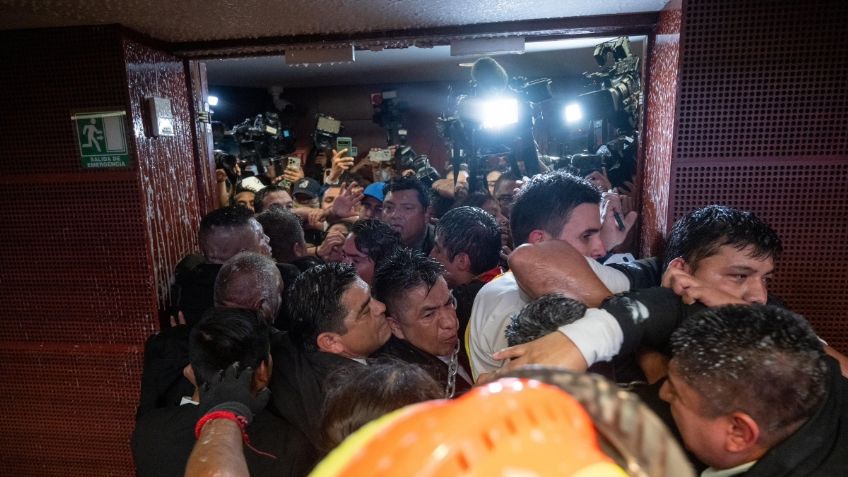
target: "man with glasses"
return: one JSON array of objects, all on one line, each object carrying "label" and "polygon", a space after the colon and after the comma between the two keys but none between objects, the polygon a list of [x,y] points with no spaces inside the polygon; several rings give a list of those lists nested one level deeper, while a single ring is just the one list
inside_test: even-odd
[{"label": "man with glasses", "polygon": [[507,173],[500,175],[493,185],[493,195],[500,205],[501,212],[509,219],[514,199],[514,192],[519,184],[519,179],[510,173]]}]

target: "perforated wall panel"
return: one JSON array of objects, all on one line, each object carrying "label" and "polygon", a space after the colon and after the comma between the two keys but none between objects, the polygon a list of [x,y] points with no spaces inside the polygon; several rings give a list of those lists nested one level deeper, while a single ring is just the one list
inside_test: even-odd
[{"label": "perforated wall panel", "polygon": [[768,159],[775,157],[804,156],[813,161],[815,157],[844,154],[848,151],[848,98],[844,81],[848,74],[848,50],[845,46],[846,23],[848,19],[848,2],[841,0],[746,0],[740,1],[692,0],[685,3],[685,19],[680,77],[680,99],[677,144],[677,160],[681,161],[715,158],[747,157]]},{"label": "perforated wall panel", "polygon": [[9,180],[10,176],[32,174],[84,173],[97,176],[99,171],[81,171],[79,159],[71,160],[71,155],[77,148],[72,130],[71,114],[87,108],[113,108],[125,105],[127,96],[126,88],[119,88],[125,81],[125,69],[112,67],[122,62],[122,52],[117,30],[105,27],[90,29],[88,35],[78,35],[75,29],[50,29],[50,42],[44,42],[44,31],[1,32],[2,43],[0,58],[6,66],[0,69],[0,81],[8,87],[0,97],[0,130],[5,131],[0,140],[4,147],[2,180]]},{"label": "perforated wall panel", "polygon": [[[1,277],[0,300],[4,305],[0,311],[0,341],[41,341],[125,343],[138,343],[153,331],[154,290],[148,267],[141,217],[142,211],[136,178],[119,175],[111,181],[46,184],[30,183],[7,184],[0,188],[0,203],[20,206],[2,208],[2,226],[4,246],[0,248]],[[39,198],[43,200],[27,200],[27,207],[21,206],[20,197]]]},{"label": "perforated wall panel", "polygon": [[669,222],[696,207],[718,202],[759,212],[785,240],[786,255],[779,263],[773,289],[813,323],[816,330],[836,348],[848,352],[848,325],[845,320],[848,284],[848,193],[845,185],[848,181],[848,90],[843,86],[848,72],[848,50],[845,46],[845,26],[848,22],[848,3],[841,1],[690,0],[683,3],[678,114],[670,191]]},{"label": "perforated wall panel", "polygon": [[0,398],[4,403],[4,411],[0,415],[0,464],[4,476],[134,476],[128,435],[133,427],[139,380],[136,371],[141,368],[142,350],[135,347],[108,345],[96,346],[84,345],[77,346],[49,345],[2,347],[0,351]]},{"label": "perforated wall panel", "polygon": [[708,165],[676,166],[674,177],[676,190],[686,190],[691,192],[677,195],[673,208],[674,220],[706,204],[717,203],[753,211],[775,229],[783,241],[785,253],[778,261],[772,291],[785,300],[790,307],[808,318],[819,335],[839,350],[848,349],[848,327],[843,320],[848,307],[848,192],[843,182],[832,181],[834,177],[848,178],[848,163],[802,164],[772,161],[767,164],[715,161]]}]

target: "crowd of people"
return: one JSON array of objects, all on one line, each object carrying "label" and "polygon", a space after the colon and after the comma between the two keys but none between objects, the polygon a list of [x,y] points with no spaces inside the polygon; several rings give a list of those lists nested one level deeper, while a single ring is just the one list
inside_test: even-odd
[{"label": "crowd of people", "polygon": [[614,253],[627,244],[637,217],[628,200],[597,181],[558,169],[523,178],[520,171],[492,170],[482,191],[468,192],[467,175],[449,173],[429,188],[412,175],[400,173],[386,182],[375,182],[343,152],[332,151],[325,171],[310,176],[292,167],[273,180],[243,184],[238,171],[218,171],[222,207],[202,217],[198,237],[199,253],[185,257],[175,269],[172,296],[178,315],[146,343],[141,393],[132,445],[138,475],[307,475],[325,456],[364,425],[404,406],[437,400],[457,400],[477,386],[489,386],[523,366],[533,364],[596,373],[636,393],[667,424],[703,476],[848,476],[848,360],[818,337],[806,321],[769,292],[769,284],[782,251],[780,236],[753,213],[708,203],[674,223],[663,257],[634,258]]}]

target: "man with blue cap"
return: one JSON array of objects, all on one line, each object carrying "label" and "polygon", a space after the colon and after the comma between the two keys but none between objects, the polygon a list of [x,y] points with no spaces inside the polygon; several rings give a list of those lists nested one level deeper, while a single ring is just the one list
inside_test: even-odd
[{"label": "man with blue cap", "polygon": [[384,193],[383,191],[385,184],[384,182],[375,182],[366,187],[363,192],[364,196],[361,202],[361,206],[359,216],[360,219],[374,219],[381,220],[383,215],[383,207]]}]

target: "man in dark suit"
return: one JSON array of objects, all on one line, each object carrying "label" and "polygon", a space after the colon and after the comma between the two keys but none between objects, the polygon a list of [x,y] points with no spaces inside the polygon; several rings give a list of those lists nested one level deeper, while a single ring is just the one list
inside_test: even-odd
[{"label": "man in dark suit", "polygon": [[371,296],[370,286],[358,277],[353,266],[339,263],[328,263],[310,268],[301,274],[290,287],[286,299],[288,314],[292,321],[290,333],[273,343],[272,354],[275,365],[270,387],[272,394],[272,411],[296,425],[312,442],[316,448],[321,446],[320,432],[321,407],[325,394],[325,382],[328,375],[342,367],[366,365],[366,359],[386,342],[390,335],[383,302]]},{"label": "man in dark suit", "polygon": [[[256,311],[234,308],[212,308],[205,313],[202,321],[193,327],[190,338],[190,365],[186,373],[200,388],[208,382],[217,380],[219,375],[234,363],[253,370],[251,391],[256,394],[268,385],[273,368],[270,356],[271,326]],[[181,406],[155,409],[139,419],[131,441],[138,476],[182,476],[185,472],[185,466],[195,442],[195,426],[198,420],[209,408],[204,405],[202,393],[197,393]],[[317,455],[305,436],[293,425],[267,411],[259,411],[246,431],[252,445],[258,452],[249,449],[245,454],[250,474],[274,476],[284,475],[295,476],[306,475],[317,460]]]}]

